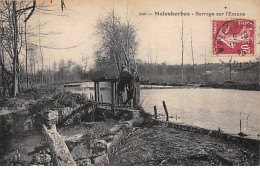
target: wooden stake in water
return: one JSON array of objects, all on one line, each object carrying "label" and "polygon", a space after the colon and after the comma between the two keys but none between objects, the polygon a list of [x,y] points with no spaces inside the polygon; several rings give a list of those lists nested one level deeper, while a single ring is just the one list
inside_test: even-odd
[{"label": "wooden stake in water", "polygon": [[155,105],[154,107],[154,116],[156,120],[157,118],[157,109]]},{"label": "wooden stake in water", "polygon": [[241,111],[240,113],[240,133],[241,131],[242,124],[241,119]]},{"label": "wooden stake in water", "polygon": [[248,124],[249,114],[247,116],[247,127],[248,129]]},{"label": "wooden stake in water", "polygon": [[168,112],[165,101],[163,101],[163,105],[166,115],[166,122],[170,121],[169,120]]}]

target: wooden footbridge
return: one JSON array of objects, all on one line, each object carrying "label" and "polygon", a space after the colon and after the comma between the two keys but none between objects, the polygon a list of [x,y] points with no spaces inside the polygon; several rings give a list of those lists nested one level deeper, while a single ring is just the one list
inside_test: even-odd
[{"label": "wooden footbridge", "polygon": [[[122,98],[119,98],[117,94],[118,93],[117,88],[117,84],[118,86],[119,79],[114,79],[100,78],[96,80],[94,80],[94,98],[96,98],[92,100],[91,104],[99,106],[106,106],[118,109],[122,109],[125,108],[121,106],[122,104],[122,100],[126,100],[127,98],[127,94],[126,89],[122,94]],[[140,83],[138,82],[136,82],[134,92],[134,96],[130,104],[130,107],[138,107],[140,103]],[[106,89],[108,90],[104,90],[104,88]]]}]

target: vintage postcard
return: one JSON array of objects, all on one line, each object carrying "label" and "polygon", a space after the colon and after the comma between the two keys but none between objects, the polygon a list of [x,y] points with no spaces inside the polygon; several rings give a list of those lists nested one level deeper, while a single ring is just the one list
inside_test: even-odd
[{"label": "vintage postcard", "polygon": [[0,0],[0,166],[7,166],[258,166],[260,162],[260,12],[260,0],[254,0],[48,0]]}]

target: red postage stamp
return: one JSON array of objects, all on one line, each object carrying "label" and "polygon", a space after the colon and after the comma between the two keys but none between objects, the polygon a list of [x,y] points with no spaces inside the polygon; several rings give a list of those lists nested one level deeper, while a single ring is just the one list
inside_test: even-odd
[{"label": "red postage stamp", "polygon": [[212,48],[213,56],[228,56],[232,55],[239,56],[251,56],[255,54],[255,21],[253,20],[239,19],[235,20],[213,20],[212,23]]}]

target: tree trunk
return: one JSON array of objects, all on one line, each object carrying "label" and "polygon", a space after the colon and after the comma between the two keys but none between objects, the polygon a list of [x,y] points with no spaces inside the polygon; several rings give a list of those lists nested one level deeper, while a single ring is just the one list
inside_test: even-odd
[{"label": "tree trunk", "polygon": [[28,52],[27,37],[27,22],[25,22],[25,42],[26,52],[25,50],[26,54],[26,82],[27,90],[29,88],[29,84],[28,71]]},{"label": "tree trunk", "polygon": [[[5,97],[6,97],[6,90],[7,92],[6,87],[5,72],[4,68],[5,62],[5,58],[3,50],[2,41],[2,34],[0,37],[0,62],[1,68],[2,66],[1,72],[3,87],[3,92],[2,96]],[[1,31],[3,28],[3,24],[1,21]],[[2,18],[2,12],[1,14],[1,20]]]},{"label": "tree trunk", "polygon": [[40,19],[39,22],[39,47],[41,59],[41,80],[40,80],[43,85],[44,81],[44,77],[42,76],[44,76],[43,72],[44,62],[42,52],[41,45],[40,33],[41,34],[40,28],[41,30],[40,25]]},{"label": "tree trunk", "polygon": [[16,1],[14,1],[12,2],[13,8],[13,20],[12,18],[14,32],[13,51],[14,56],[13,63],[13,90],[12,97],[16,97],[16,96],[18,93],[18,67],[19,69],[18,60],[18,49],[17,45],[18,41],[18,31],[17,20]]},{"label": "tree trunk", "polygon": [[193,64],[193,72],[195,76],[195,69],[194,60],[193,50],[193,46],[192,42],[193,44],[192,39],[192,30],[191,33],[191,51]]},{"label": "tree trunk", "polygon": [[2,75],[1,79],[2,77],[3,87],[3,95],[2,93],[3,97],[6,97],[6,85],[5,80],[6,82],[5,77],[5,72],[4,67],[5,63],[3,50],[2,46],[2,42],[1,40],[0,47],[0,63],[2,67],[1,72],[1,77]]},{"label": "tree trunk", "polygon": [[182,33],[181,37],[182,45],[182,58],[181,71],[181,84],[183,84],[183,72],[184,74],[183,67],[183,62],[184,52],[184,48],[183,35],[183,16],[182,18]]},{"label": "tree trunk", "polygon": [[207,76],[206,72],[207,72],[206,59],[206,48],[205,51],[205,58],[204,56],[205,62],[205,80],[207,83]]}]

